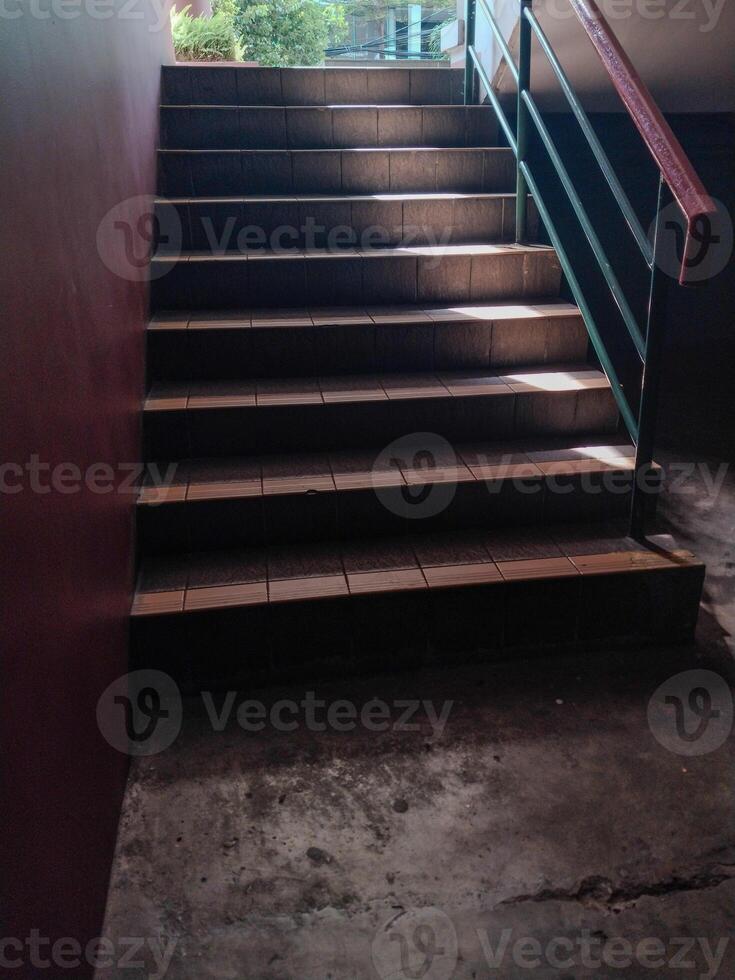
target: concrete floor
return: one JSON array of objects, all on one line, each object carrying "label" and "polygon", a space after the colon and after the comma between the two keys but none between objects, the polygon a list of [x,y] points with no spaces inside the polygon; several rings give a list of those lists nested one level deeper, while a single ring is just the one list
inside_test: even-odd
[{"label": "concrete floor", "polygon": [[[340,980],[376,978],[458,978],[735,977],[735,836],[732,735],[708,754],[686,756],[670,729],[675,752],[658,742],[646,717],[649,699],[660,684],[683,670],[710,669],[732,680],[732,638],[735,633],[735,478],[730,473],[718,494],[708,491],[700,468],[678,492],[668,491],[661,512],[673,533],[708,563],[707,591],[695,648],[596,653],[586,660],[575,658],[448,669],[309,686],[324,700],[347,698],[361,706],[372,698],[454,702],[443,734],[433,730],[422,709],[417,731],[245,732],[234,724],[213,733],[200,706],[189,705],[184,729],[172,749],[132,765],[110,890],[105,933],[121,949],[127,936],[148,940],[139,967],[112,966],[99,977],[159,977],[149,940],[172,944],[166,976],[174,980]],[[304,688],[250,693],[268,702],[305,696]],[[676,467],[681,455],[662,453],[663,463]],[[728,734],[731,712],[719,720]]]}]

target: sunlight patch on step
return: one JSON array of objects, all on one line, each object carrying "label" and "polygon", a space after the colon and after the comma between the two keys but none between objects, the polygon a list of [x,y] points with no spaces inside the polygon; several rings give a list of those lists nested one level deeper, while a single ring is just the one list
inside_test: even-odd
[{"label": "sunlight patch on step", "polygon": [[577,308],[570,304],[540,305],[517,304],[513,305],[494,305],[459,305],[454,307],[428,308],[428,312],[432,317],[448,319],[464,319],[481,321],[515,319],[528,319],[532,318],[543,319],[553,315],[563,315],[568,316],[577,312]]},{"label": "sunlight patch on step", "polygon": [[529,391],[533,390],[546,391],[567,391],[580,390],[585,388],[608,387],[608,383],[605,376],[595,371],[580,371],[578,372],[540,372],[506,375],[501,378],[515,391]]},{"label": "sunlight patch on step", "polygon": [[603,462],[616,462],[621,459],[629,458],[635,456],[635,450],[633,446],[629,445],[621,445],[619,446],[604,446],[574,447],[569,449],[568,452],[578,458],[597,460]]},{"label": "sunlight patch on step", "polygon": [[486,244],[466,244],[462,245],[407,246],[400,246],[395,250],[405,254],[433,257],[446,256],[459,256],[488,255],[512,253],[525,250],[528,246],[515,246],[507,244],[498,245]]},{"label": "sunlight patch on step", "polygon": [[483,192],[472,193],[450,192],[405,192],[401,193],[389,193],[364,195],[358,198],[379,201],[395,202],[408,201],[459,200],[494,197],[513,196],[509,194],[491,194]]}]

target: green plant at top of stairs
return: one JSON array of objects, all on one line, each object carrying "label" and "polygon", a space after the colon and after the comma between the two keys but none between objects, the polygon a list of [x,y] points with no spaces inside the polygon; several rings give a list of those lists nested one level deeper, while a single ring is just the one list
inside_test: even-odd
[{"label": "green plant at top of stairs", "polygon": [[325,48],[346,41],[348,34],[347,21],[343,5],[330,3],[323,4],[313,0],[269,0],[265,3],[254,0],[234,0],[235,14],[235,26],[246,60],[256,61],[263,66],[303,66],[318,65],[323,62]]},{"label": "green plant at top of stairs", "polygon": [[201,16],[194,17],[189,13],[190,4],[179,11],[173,6],[171,14],[172,33],[175,53],[178,61],[236,61],[243,60],[232,17],[224,10],[217,11],[211,17]]}]

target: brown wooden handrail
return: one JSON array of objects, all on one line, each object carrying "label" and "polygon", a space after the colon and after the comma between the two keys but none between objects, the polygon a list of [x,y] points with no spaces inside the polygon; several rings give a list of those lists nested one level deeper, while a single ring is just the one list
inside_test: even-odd
[{"label": "brown wooden handrail", "polygon": [[717,209],[676,136],[655,102],[650,91],[643,81],[611,29],[595,0],[570,0],[571,5],[600,58],[616,89],[686,219],[687,233],[679,282],[683,285],[687,284],[689,264],[695,242],[694,233],[698,223],[715,215]]}]

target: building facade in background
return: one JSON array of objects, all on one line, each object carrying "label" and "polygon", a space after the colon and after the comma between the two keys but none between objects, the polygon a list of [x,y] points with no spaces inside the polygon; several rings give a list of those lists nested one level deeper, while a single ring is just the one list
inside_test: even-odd
[{"label": "building facade in background", "polygon": [[330,49],[326,53],[326,63],[353,61],[437,60],[445,58],[440,49],[438,36],[441,25],[455,16],[455,5],[449,0],[438,2],[399,4],[372,4],[348,13],[349,39],[346,44]]}]

